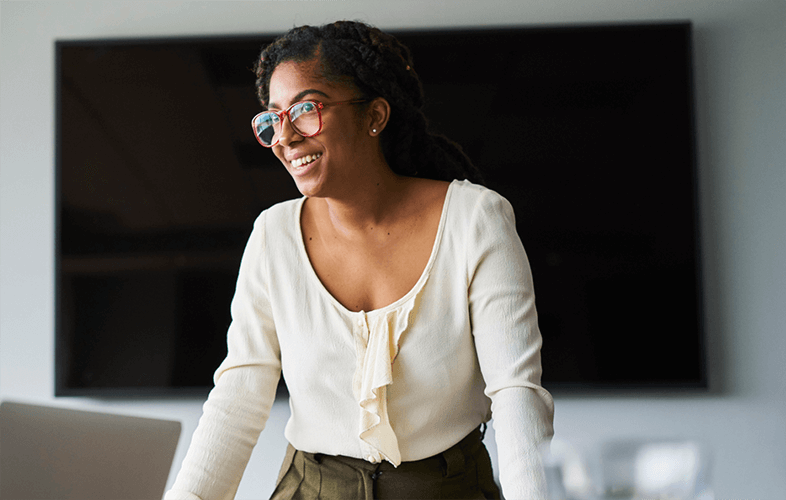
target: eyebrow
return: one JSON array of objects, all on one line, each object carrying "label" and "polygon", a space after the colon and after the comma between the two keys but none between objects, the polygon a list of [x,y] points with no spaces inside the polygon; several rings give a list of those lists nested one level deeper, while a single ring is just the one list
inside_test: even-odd
[{"label": "eyebrow", "polygon": [[[297,94],[293,99],[292,102],[293,103],[300,101],[304,97],[311,94],[318,94],[327,98],[330,98],[327,94],[319,90],[315,89],[306,89]],[[274,103],[268,103],[268,109],[272,108],[279,109],[281,108],[278,105]]]}]

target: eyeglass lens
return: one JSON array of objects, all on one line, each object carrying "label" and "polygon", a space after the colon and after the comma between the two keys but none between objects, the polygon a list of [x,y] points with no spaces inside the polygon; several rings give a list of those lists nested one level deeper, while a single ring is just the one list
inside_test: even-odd
[{"label": "eyeglass lens", "polygon": [[[287,110],[287,114],[294,130],[299,134],[306,136],[313,136],[319,132],[320,124],[320,119],[318,107],[314,102],[308,101],[297,103]],[[259,139],[264,145],[269,146],[274,144],[279,140],[282,129],[282,122],[278,114],[274,112],[265,112],[258,115],[254,121],[254,131]]]}]

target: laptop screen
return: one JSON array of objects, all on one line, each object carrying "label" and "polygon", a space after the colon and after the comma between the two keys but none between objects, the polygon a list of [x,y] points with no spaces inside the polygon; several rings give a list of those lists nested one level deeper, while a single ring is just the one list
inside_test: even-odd
[{"label": "laptop screen", "polygon": [[3,402],[0,406],[0,500],[52,499],[104,500],[109,499],[160,500],[163,496],[181,431],[180,422],[9,402]]}]

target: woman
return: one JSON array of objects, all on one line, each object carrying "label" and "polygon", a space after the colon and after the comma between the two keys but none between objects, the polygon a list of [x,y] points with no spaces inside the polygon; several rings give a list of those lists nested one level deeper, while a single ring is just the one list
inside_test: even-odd
[{"label": "woman", "polygon": [[516,232],[511,206],[503,197],[479,185],[479,174],[459,148],[445,138],[429,134],[421,108],[425,99],[408,50],[391,36],[359,22],[338,22],[323,27],[297,27],[264,50],[256,67],[258,96],[265,110],[251,122],[258,140],[279,158],[304,196],[269,208],[257,219],[241,264],[228,337],[228,355],[215,374],[215,382],[181,470],[167,500],[232,498],[251,452],[269,414],[281,372],[287,381],[292,414],[284,432],[290,444],[273,498],[500,498],[480,429],[494,415],[502,490],[507,499],[544,497],[538,446],[552,435],[553,401],[540,384],[540,340],[528,261]]}]

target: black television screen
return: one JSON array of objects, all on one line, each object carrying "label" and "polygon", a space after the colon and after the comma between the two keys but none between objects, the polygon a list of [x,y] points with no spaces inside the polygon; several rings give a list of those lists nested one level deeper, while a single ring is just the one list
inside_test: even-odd
[{"label": "black television screen", "polygon": [[[427,95],[426,113],[434,129],[457,141],[485,174],[488,186],[506,196],[515,208],[518,232],[527,250],[534,275],[543,346],[544,385],[551,391],[706,387],[702,323],[690,24],[686,22],[405,31],[394,32],[411,49]],[[56,42],[57,274],[56,394],[105,396],[170,395],[208,392],[213,372],[226,354],[225,336],[239,260],[254,219],[265,207],[300,195],[285,169],[253,137],[249,120],[258,112],[252,67],[259,52],[275,35],[157,39],[69,40]],[[468,127],[467,110],[475,121]]]}]

